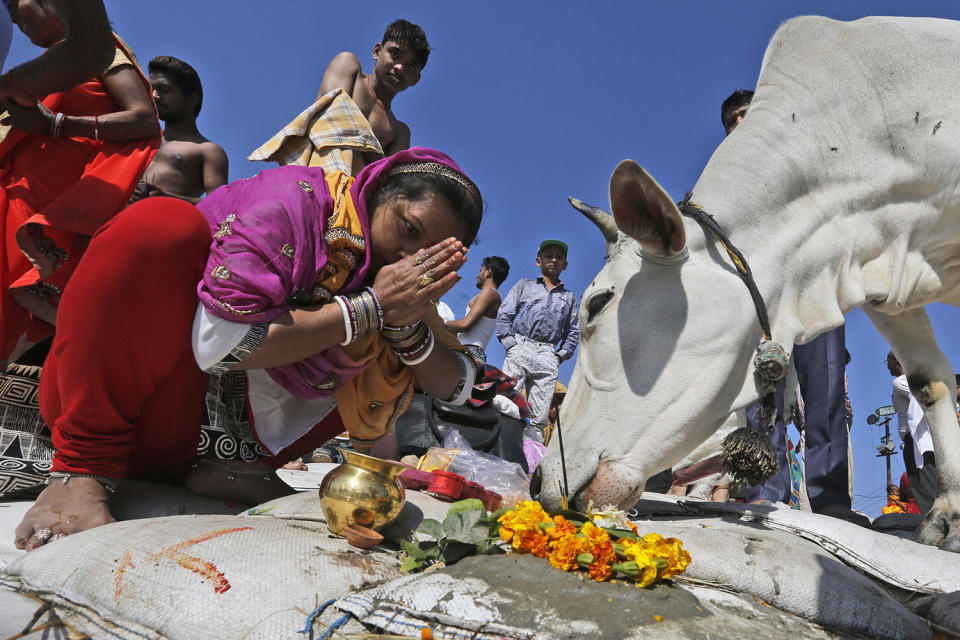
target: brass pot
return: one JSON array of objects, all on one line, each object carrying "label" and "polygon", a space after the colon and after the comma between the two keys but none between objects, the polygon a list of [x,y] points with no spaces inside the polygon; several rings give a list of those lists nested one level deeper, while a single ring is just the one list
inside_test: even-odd
[{"label": "brass pot", "polygon": [[378,530],[393,521],[399,514],[405,503],[405,492],[397,477],[407,466],[358,453],[350,450],[340,449],[345,462],[329,472],[322,481],[320,487],[320,503],[330,530],[333,534],[343,535],[343,528],[348,525],[361,526]]}]

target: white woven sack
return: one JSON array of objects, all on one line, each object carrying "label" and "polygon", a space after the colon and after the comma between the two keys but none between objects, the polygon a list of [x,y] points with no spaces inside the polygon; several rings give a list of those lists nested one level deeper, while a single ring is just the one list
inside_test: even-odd
[{"label": "white woven sack", "polygon": [[[311,612],[328,600],[400,575],[396,554],[383,550],[360,550],[350,547],[344,539],[332,537],[324,523],[271,518],[212,515],[169,517],[119,522],[70,536],[20,558],[0,572],[0,584],[31,593],[53,602],[66,622],[95,638],[165,638],[171,640],[236,638],[272,640],[307,637],[299,634]],[[326,629],[323,617],[313,629]],[[331,606],[328,615],[337,616]]]}]

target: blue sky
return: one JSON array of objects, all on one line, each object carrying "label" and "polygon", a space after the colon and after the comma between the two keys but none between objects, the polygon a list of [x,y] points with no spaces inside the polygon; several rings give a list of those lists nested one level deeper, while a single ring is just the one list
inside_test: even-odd
[{"label": "blue sky", "polygon": [[[608,177],[618,161],[630,157],[644,165],[676,200],[691,188],[714,148],[723,140],[718,106],[734,88],[753,88],[767,41],[781,22],[796,15],[819,14],[845,20],[870,15],[909,15],[960,18],[960,5],[946,2],[833,1],[541,2],[404,2],[331,3],[312,0],[164,0],[106,0],[114,29],[128,42],[144,65],[155,55],[172,55],[190,62],[199,72],[206,92],[198,126],[205,135],[225,148],[230,159],[230,179],[246,178],[269,165],[246,161],[246,156],[314,100],[327,62],[339,51],[353,50],[369,72],[371,51],[389,22],[401,16],[423,26],[434,49],[419,84],[394,99],[394,112],[411,126],[413,144],[435,147],[451,154],[480,186],[489,208],[462,282],[444,300],[460,315],[474,292],[474,276],[484,255],[502,255],[512,264],[507,287],[521,277],[536,275],[535,252],[541,238],[559,237],[571,245],[565,283],[579,296],[603,264],[604,246],[599,232],[566,203],[568,194],[606,208]],[[855,506],[875,516],[883,502],[884,466],[875,453],[879,432],[864,421],[876,407],[890,403],[890,378],[883,364],[888,347],[861,311],[847,316],[850,391],[854,407]],[[930,310],[943,350],[960,371],[959,310],[938,305]],[[8,66],[37,55],[38,51],[17,31],[8,60]],[[492,363],[502,363],[503,351],[495,340],[488,351]],[[561,380],[568,380],[574,366],[572,360],[561,367]],[[894,479],[902,470],[902,456],[894,456]]]}]

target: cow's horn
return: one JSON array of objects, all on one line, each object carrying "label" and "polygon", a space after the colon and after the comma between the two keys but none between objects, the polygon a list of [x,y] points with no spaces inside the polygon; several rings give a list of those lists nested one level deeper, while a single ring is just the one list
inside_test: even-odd
[{"label": "cow's horn", "polygon": [[568,195],[568,200],[573,207],[582,213],[600,229],[605,239],[608,244],[613,244],[617,242],[619,235],[618,229],[612,215],[594,206],[589,205],[578,199]]}]

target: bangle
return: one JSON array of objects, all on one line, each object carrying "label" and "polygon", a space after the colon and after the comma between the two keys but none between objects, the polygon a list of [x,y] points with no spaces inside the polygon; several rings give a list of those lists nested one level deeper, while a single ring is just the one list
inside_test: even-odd
[{"label": "bangle", "polygon": [[115,493],[116,489],[116,485],[111,479],[101,476],[89,474],[66,472],[50,472],[47,484],[49,485],[51,480],[58,478],[62,478],[62,483],[67,484],[71,477],[81,477],[90,478],[99,482],[109,493]]},{"label": "bangle", "polygon": [[402,327],[394,327],[386,326],[381,333],[391,346],[391,350],[406,364],[419,364],[429,355],[433,348],[434,337],[431,331],[421,320],[413,324]]},{"label": "bangle", "polygon": [[352,325],[349,311],[347,305],[341,296],[334,296],[333,300],[340,306],[343,317],[345,328],[345,340],[340,343],[341,346],[345,346],[351,342],[353,337]]},{"label": "bangle", "polygon": [[346,295],[334,296],[345,315],[345,325],[349,324],[347,331],[347,341],[341,344],[346,345],[383,328],[383,312],[375,292],[368,287],[363,290]]},{"label": "bangle", "polygon": [[59,139],[62,131],[63,122],[66,116],[62,113],[55,113],[50,121],[50,135],[55,139]]},{"label": "bangle", "polygon": [[383,310],[376,292],[370,287],[366,287],[364,291],[368,292],[376,311],[377,319],[377,325],[376,329],[378,332],[383,330],[384,326],[384,315]]},{"label": "bangle", "polygon": [[418,365],[427,359],[432,353],[435,343],[432,332],[427,328],[426,340],[425,345],[409,356],[401,355],[400,360],[405,364],[409,366]]},{"label": "bangle", "polygon": [[94,115],[94,139],[95,141],[99,141],[99,117],[98,115]]},{"label": "bangle", "polygon": [[13,69],[7,71],[4,75],[12,86],[17,89],[31,99],[36,100],[35,96],[24,88],[23,86],[14,79],[12,73]]}]

